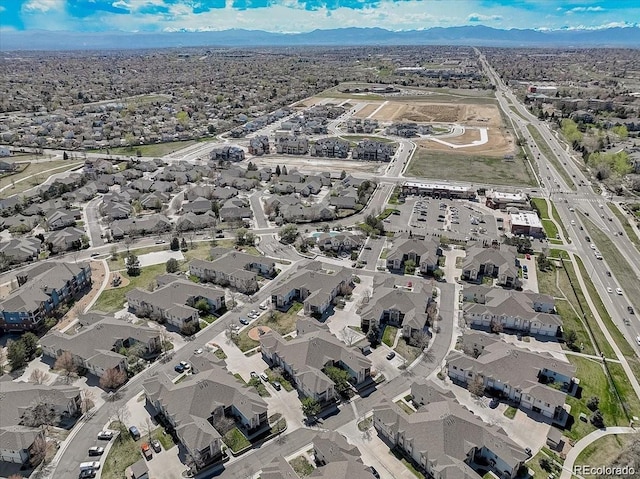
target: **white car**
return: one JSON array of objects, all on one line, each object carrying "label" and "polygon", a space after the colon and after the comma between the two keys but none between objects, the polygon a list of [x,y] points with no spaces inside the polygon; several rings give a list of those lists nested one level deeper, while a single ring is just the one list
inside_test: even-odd
[{"label": "white car", "polygon": [[622,289],[618,287],[617,289],[616,287],[616,293],[619,295],[623,295],[623,293]]},{"label": "white car", "polygon": [[199,349],[195,349],[194,352],[195,355],[198,355],[203,353],[203,349],[201,348],[197,348]]},{"label": "white car", "polygon": [[595,251],[596,249],[596,245],[592,243],[591,242],[590,247],[591,249]]},{"label": "white car", "polygon": [[636,339],[638,345],[640,345],[640,336],[637,336]]},{"label": "white car", "polygon": [[611,287],[607,287],[607,291],[610,295],[611,293],[612,295],[613,291]]}]

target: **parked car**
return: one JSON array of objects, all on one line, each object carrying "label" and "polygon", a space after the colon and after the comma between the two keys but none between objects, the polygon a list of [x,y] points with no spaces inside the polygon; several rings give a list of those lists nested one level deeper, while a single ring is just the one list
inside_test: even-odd
[{"label": "parked car", "polygon": [[495,409],[499,404],[499,402],[498,398],[494,398],[490,401],[489,406],[491,409]]},{"label": "parked car", "polygon": [[140,439],[141,436],[139,431],[136,426],[131,426],[129,429],[130,434],[134,440],[136,440]]},{"label": "parked car", "polygon": [[245,318],[241,318],[240,317],[239,322],[244,325],[248,325],[249,324],[249,320]]},{"label": "parked car", "polygon": [[153,450],[157,453],[161,452],[162,448],[160,441],[156,439],[155,439],[151,441],[151,446]]},{"label": "parked car", "polygon": [[150,445],[148,443],[144,443],[141,445],[141,449],[142,453],[146,460],[148,460],[152,459],[153,455]]},{"label": "parked car", "polygon": [[390,352],[386,355],[386,359],[388,360],[392,360],[395,357],[396,353],[392,351]]},{"label": "parked car", "polygon": [[179,373],[181,373],[185,371],[184,367],[179,362],[174,368],[175,371]]},{"label": "parked car", "polygon": [[259,378],[258,374],[254,371],[252,371],[250,372],[250,376],[253,380],[255,378]]},{"label": "parked car", "polygon": [[269,381],[269,377],[264,373],[260,375],[260,379],[266,383],[270,382]]},{"label": "parked car", "polygon": [[379,473],[377,471],[373,466],[370,466],[367,468],[370,473],[377,479],[381,478],[380,477]]},{"label": "parked car", "polygon": [[112,439],[114,435],[113,431],[108,431],[106,430],[99,433],[98,432],[97,438],[100,440],[108,440]]},{"label": "parked car", "polygon": [[96,470],[94,469],[83,469],[85,470],[81,470],[80,473],[79,477],[80,479],[89,478],[94,478],[96,475]]},{"label": "parked car", "polygon": [[197,348],[199,349],[195,349],[194,352],[195,355],[198,355],[203,353],[203,349],[201,348]]},{"label": "parked car", "polygon": [[272,384],[273,387],[278,391],[282,390],[281,389],[281,385],[278,381],[274,381]]},{"label": "parked car", "polygon": [[102,447],[97,446],[93,446],[88,449],[88,455],[91,456],[99,456],[103,454],[104,452],[104,448]]},{"label": "parked car", "polygon": [[98,461],[87,461],[89,462],[84,462],[80,464],[80,471],[87,470],[87,469],[92,470],[96,470],[100,469],[101,465],[102,464]]}]

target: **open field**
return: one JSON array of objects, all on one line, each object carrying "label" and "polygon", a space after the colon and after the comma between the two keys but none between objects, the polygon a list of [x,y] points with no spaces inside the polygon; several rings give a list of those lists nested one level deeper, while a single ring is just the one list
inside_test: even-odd
[{"label": "open field", "polygon": [[621,223],[626,233],[630,240],[640,252],[640,239],[637,235],[635,231],[631,226],[627,218],[616,204],[609,202],[608,205],[612,211],[617,217]]},{"label": "open field", "polygon": [[378,103],[370,103],[368,104],[357,112],[357,113],[353,115],[355,118],[359,118],[362,119],[367,118],[371,114],[380,106],[381,102],[376,102]]},{"label": "open field", "polygon": [[161,157],[181,149],[192,145],[197,142],[193,140],[189,140],[187,141],[180,141],[154,144],[131,146],[133,147],[118,147],[109,149],[109,154],[122,154],[135,156],[139,150],[143,157]]},{"label": "open field", "polygon": [[[495,127],[491,127],[487,129],[487,142],[482,144],[473,145],[472,142],[480,139],[480,131],[472,128],[465,129],[465,133],[459,136],[445,137],[440,139],[455,145],[466,145],[463,150],[457,148],[455,152],[461,154],[474,155],[494,157],[502,159],[505,155],[516,155],[514,144],[507,130],[503,128]],[[415,142],[422,148],[447,152],[452,152],[452,146],[428,139],[422,139]]]},{"label": "open field", "polygon": [[[622,450],[634,440],[638,440],[638,435],[623,434],[619,435],[613,435],[605,436],[595,441],[589,445],[581,452],[574,464],[609,465],[618,455]],[[584,477],[597,477],[585,474]]]},{"label": "open field", "polygon": [[506,161],[501,158],[435,151],[420,146],[415,152],[406,171],[404,176],[462,181],[482,184],[521,185],[534,185],[534,179],[528,167],[523,160],[517,158],[512,161]]},{"label": "open field", "polygon": [[[62,172],[73,168],[82,164],[82,162],[75,162],[67,160],[55,160],[51,161],[44,161],[36,163],[32,162],[22,171],[13,175],[3,176],[0,180],[0,188],[9,187],[0,193],[0,198],[4,198],[14,194],[20,193],[44,182],[47,178],[53,174]],[[18,182],[18,181],[31,176],[34,177]],[[42,173],[48,170],[53,170],[46,173]],[[14,187],[11,187],[12,183],[15,183]]]},{"label": "open field", "polygon": [[258,166],[268,166],[273,167],[285,164],[289,168],[295,168],[305,172],[309,171],[314,172],[337,171],[356,172],[381,173],[388,165],[388,163],[384,163],[364,162],[348,160],[335,160],[324,158],[285,156],[277,157],[257,157],[251,160]]}]

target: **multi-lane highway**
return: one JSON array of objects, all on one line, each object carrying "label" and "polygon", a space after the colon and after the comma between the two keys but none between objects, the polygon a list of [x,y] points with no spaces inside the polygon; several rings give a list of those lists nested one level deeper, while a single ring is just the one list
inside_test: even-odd
[{"label": "multi-lane highway", "polygon": [[[476,50],[487,74],[496,87],[496,97],[505,114],[509,116],[518,135],[525,139],[530,148],[541,179],[541,190],[545,196],[554,202],[559,216],[558,220],[566,227],[569,238],[563,239],[570,242],[573,251],[580,256],[606,307],[616,325],[636,351],[640,350],[635,338],[640,334],[640,320],[637,312],[640,308],[640,283],[623,284],[615,278],[615,272],[608,266],[606,256],[598,260],[591,247],[592,241],[587,241],[588,233],[583,221],[589,220],[609,237],[632,268],[640,281],[640,254],[626,234],[616,215],[609,208],[605,194],[599,194],[594,191],[590,177],[586,177],[579,165],[580,160],[574,158],[565,145],[561,143],[550,128],[548,123],[541,121],[524,107],[507,87],[480,52]],[[547,144],[557,161],[547,157],[529,130],[528,125],[532,125]],[[607,288],[614,290],[619,287],[623,290],[624,295],[610,294]],[[630,314],[627,309],[631,304],[637,314]],[[559,165],[565,170],[564,175],[554,166]],[[572,184],[568,185],[565,178],[569,178]]]}]

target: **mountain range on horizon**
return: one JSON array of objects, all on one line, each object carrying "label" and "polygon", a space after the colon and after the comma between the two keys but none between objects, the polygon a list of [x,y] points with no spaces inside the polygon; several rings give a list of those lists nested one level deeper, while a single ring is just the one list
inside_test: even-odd
[{"label": "mountain range on horizon", "polygon": [[35,30],[25,31],[0,31],[0,51],[29,50],[105,50],[219,46],[230,47],[274,46],[311,46],[424,45],[455,45],[513,47],[572,47],[576,48],[615,47],[640,48],[640,27],[615,27],[595,30],[581,29],[566,30],[500,29],[484,26],[459,26],[455,27],[437,27],[421,30],[393,31],[380,28],[363,28],[355,27],[313,31],[301,33],[279,33],[256,30],[233,29],[217,31],[185,32],[110,32],[90,33]]}]

